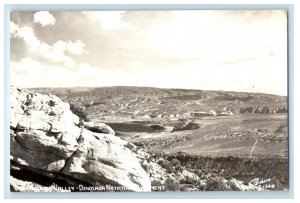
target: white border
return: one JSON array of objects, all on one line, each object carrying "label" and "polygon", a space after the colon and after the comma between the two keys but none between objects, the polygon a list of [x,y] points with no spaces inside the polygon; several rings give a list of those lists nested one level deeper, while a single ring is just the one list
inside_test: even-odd
[{"label": "white border", "polygon": [[[283,4],[294,4],[294,87],[294,107],[293,111],[295,116],[294,119],[294,141],[295,149],[294,153],[295,157],[294,164],[295,168],[294,169],[295,195],[294,199],[288,200],[271,200],[263,199],[259,201],[268,202],[292,202],[296,201],[299,202],[299,176],[297,172],[300,171],[299,164],[300,158],[296,156],[299,155],[299,126],[300,122],[299,117],[299,106],[296,104],[299,104],[299,91],[297,92],[299,85],[299,61],[300,55],[299,50],[300,40],[299,42],[300,30],[300,23],[299,25],[300,17],[299,13],[300,11],[299,4],[299,0],[254,0],[250,1],[238,0],[224,1],[220,0],[202,1],[190,0],[184,1],[176,0],[172,0],[172,2],[164,0],[140,1],[137,0],[133,1],[126,1],[126,3],[141,4],[166,4],[170,3],[175,4],[193,4],[197,3],[214,4]],[[1,18],[2,22],[4,21],[3,17],[4,9],[4,4],[22,4],[26,3],[35,4],[67,4],[71,2],[71,0],[61,0],[43,1],[43,2],[36,0],[27,1],[17,0],[3,0],[1,6],[1,11],[2,13]],[[4,107],[3,101],[4,95],[4,68],[1,68],[0,74],[2,77],[0,96],[1,96],[1,108],[0,106],[1,117],[0,128],[2,133],[1,146],[5,145],[3,141],[4,117],[3,118]],[[124,4],[124,1],[120,1],[113,0],[109,1],[81,0],[72,0],[72,4],[86,4],[90,3],[95,4],[95,3],[110,4]],[[224,199],[218,201],[227,202],[253,202],[253,200],[249,200],[243,199],[244,200],[232,199]],[[150,200],[130,200],[130,202],[135,202],[139,201],[148,202],[154,202]],[[3,199],[3,182],[0,187],[1,196]],[[2,45],[1,50],[1,55],[2,59],[4,55],[4,48]],[[1,180],[4,180],[3,174],[3,167],[0,167],[1,175],[2,176]],[[219,200],[205,200],[205,202],[214,202]],[[173,202],[182,202],[182,200],[170,200]],[[2,41],[4,38],[3,34],[4,30],[1,31]],[[82,201],[81,200],[77,200],[73,199],[72,202]],[[3,158],[1,161],[1,165],[4,166]],[[194,200],[198,202],[203,201],[203,200]],[[40,200],[30,200],[36,202]],[[91,201],[100,201],[98,200],[88,200]],[[102,201],[111,201],[106,199]],[[192,199],[188,201],[194,202]],[[3,60],[1,59],[3,67]],[[54,200],[48,200],[49,202]]]}]

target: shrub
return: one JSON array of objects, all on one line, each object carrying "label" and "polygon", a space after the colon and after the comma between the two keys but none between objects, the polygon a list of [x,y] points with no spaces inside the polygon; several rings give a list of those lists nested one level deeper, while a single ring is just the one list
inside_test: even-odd
[{"label": "shrub", "polygon": [[168,191],[180,191],[180,185],[179,183],[174,181],[170,179],[167,179],[165,183],[165,190]]},{"label": "shrub", "polygon": [[178,171],[180,171],[184,170],[184,167],[180,165],[178,165],[174,168]]},{"label": "shrub", "polygon": [[161,181],[155,179],[151,181],[151,186],[163,186],[163,183],[162,185]]},{"label": "shrub", "polygon": [[83,105],[78,104],[70,103],[70,110],[76,115],[81,119],[79,120],[89,121],[90,119],[88,118],[88,114],[86,112],[86,107]]},{"label": "shrub", "polygon": [[226,191],[230,190],[230,189],[222,178],[210,178],[207,180],[207,184],[205,190],[208,191]]},{"label": "shrub", "polygon": [[181,165],[181,163],[178,159],[174,158],[171,160],[171,164],[176,167],[176,166]]},{"label": "shrub", "polygon": [[167,170],[168,173],[172,173],[176,172],[175,168],[172,166],[171,162],[164,160],[160,159],[158,162],[159,165]]},{"label": "shrub", "polygon": [[150,165],[148,164],[141,164],[142,167],[147,173],[150,169]]}]

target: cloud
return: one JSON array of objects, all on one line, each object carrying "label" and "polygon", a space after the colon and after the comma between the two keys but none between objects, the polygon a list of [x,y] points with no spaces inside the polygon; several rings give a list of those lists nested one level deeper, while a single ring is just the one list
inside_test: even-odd
[{"label": "cloud", "polygon": [[82,13],[86,16],[89,21],[93,23],[99,23],[102,29],[106,30],[125,29],[130,27],[130,25],[128,22],[124,22],[122,19],[122,14],[126,13],[124,12],[126,11],[83,11]]},{"label": "cloud", "polygon": [[206,58],[217,63],[238,60],[242,58],[253,58],[268,57],[271,52],[276,53],[281,52],[282,48],[281,44],[286,44],[286,28],[287,22],[281,11],[274,11],[270,14],[269,11],[260,11],[262,18],[262,14],[274,16],[272,17],[260,19],[251,11],[243,11],[236,13],[233,11],[177,11],[171,13],[173,17],[164,22],[152,27],[147,34],[148,40],[148,47],[152,49],[157,50],[159,54],[166,57],[185,58]]},{"label": "cloud", "polygon": [[64,79],[70,77],[76,79],[74,73],[70,71],[63,65],[52,65],[35,60],[29,57],[25,57],[18,61],[10,61],[10,84],[20,87],[46,87],[50,84],[55,85],[53,86],[66,85],[73,81]]},{"label": "cloud", "polygon": [[[201,66],[201,61],[197,61],[178,67],[165,67],[154,71],[145,69],[132,71],[123,69],[107,70],[97,66],[94,66],[88,63],[81,63],[77,65],[71,70],[62,65],[50,65],[46,63],[42,63],[27,57],[17,62],[11,61],[11,80],[13,85],[23,87],[39,87],[43,86],[62,87],[69,87],[84,86],[88,87],[99,86],[148,86],[166,88],[206,89],[215,90],[220,90],[220,85],[228,91],[241,91],[241,87],[244,91],[251,92],[265,92],[283,95],[287,95],[287,79],[280,76],[286,75],[286,71],[281,68],[283,64],[275,62],[271,62],[272,68],[266,68],[270,63],[269,59],[262,59],[259,61],[242,61],[241,64],[229,64],[225,65],[221,68],[217,65],[209,64],[211,65]],[[242,67],[244,71],[235,71]],[[266,81],[266,75],[270,78]],[[281,77],[281,81],[276,79]]]},{"label": "cloud", "polygon": [[63,87],[86,86],[95,86],[110,85],[110,78],[108,74],[112,76],[114,75],[114,73],[91,65],[87,63],[81,63],[75,66],[74,70],[69,69],[63,64],[54,64],[42,63],[29,57],[25,57],[18,61],[10,61],[10,81],[12,85],[25,88],[30,87]]},{"label": "cloud", "polygon": [[[71,86],[75,84],[77,80],[76,72],[69,70],[66,66],[62,65],[42,63],[42,62],[35,60],[29,57],[25,57],[18,61],[10,61],[10,81],[12,85],[20,87],[46,87],[50,84],[55,86],[64,85]],[[66,78],[71,78],[75,80],[66,80]]]},{"label": "cloud", "polygon": [[19,74],[39,74],[42,67],[42,64],[39,62],[32,59],[28,57],[24,58],[19,62],[12,61],[10,64],[11,70],[12,73]]},{"label": "cloud", "polygon": [[11,36],[17,38],[23,39],[27,45],[28,44],[32,49],[38,49],[42,44],[35,35],[33,29],[29,27],[25,26],[21,27],[18,25],[12,22],[11,23],[12,28],[11,31]]},{"label": "cloud", "polygon": [[80,63],[78,66],[76,74],[77,78],[77,80],[74,84],[73,86],[92,87],[102,86],[106,86],[110,84],[111,83],[110,78],[111,80],[110,75],[114,74],[113,71],[109,70],[106,70],[97,66],[93,66],[88,63]]},{"label": "cloud", "polygon": [[[12,64],[19,76],[24,76],[22,84],[30,84],[39,86],[111,86],[115,85],[150,86],[173,88],[206,89],[263,92],[286,95],[287,79],[287,20],[283,11],[162,11],[158,13],[153,11],[127,12],[118,11],[94,12],[88,12],[63,12],[56,16],[58,23],[50,29],[45,29],[41,26],[34,26],[34,30],[26,25],[32,23],[31,15],[25,22],[23,14],[15,15],[11,24],[10,30],[12,38],[23,39],[25,43],[19,42],[22,40],[12,40],[13,44],[14,60],[25,58]],[[73,20],[71,25],[65,20],[60,21],[60,18]],[[19,44],[24,47],[29,49],[19,49]],[[30,71],[24,67],[32,67]],[[18,25],[13,22],[25,23]],[[85,54],[87,48],[90,54]],[[29,55],[32,60],[26,59]],[[60,35],[64,40],[59,40]],[[87,63],[82,63],[83,58]],[[40,35],[45,41],[41,40]]]},{"label": "cloud", "polygon": [[15,34],[15,32],[16,34],[18,29],[19,31],[19,25],[15,24],[14,22],[10,21],[10,34],[12,38]]},{"label": "cloud", "polygon": [[131,67],[136,68],[141,66],[143,64],[139,61],[135,61],[137,60],[130,62],[129,65]]},{"label": "cloud", "polygon": [[66,50],[70,52],[71,53],[78,55],[81,55],[83,52],[83,47],[86,45],[84,44],[79,40],[78,40],[75,42],[68,41],[66,44]]},{"label": "cloud", "polygon": [[56,21],[56,20],[52,14],[47,11],[39,11],[41,12],[36,12],[34,15],[34,21],[35,23],[39,23],[44,27],[48,25],[54,25]]},{"label": "cloud", "polygon": [[74,67],[75,65],[74,59],[71,57],[66,55],[66,52],[77,55],[83,54],[85,44],[82,41],[78,40],[76,42],[68,41],[67,42],[60,40],[51,45],[41,41],[37,38],[32,28],[27,26],[21,27],[13,22],[10,23],[11,27],[10,37],[23,39],[24,41],[29,47],[33,54],[41,58],[46,59],[50,62],[58,63],[62,63],[68,67]]}]

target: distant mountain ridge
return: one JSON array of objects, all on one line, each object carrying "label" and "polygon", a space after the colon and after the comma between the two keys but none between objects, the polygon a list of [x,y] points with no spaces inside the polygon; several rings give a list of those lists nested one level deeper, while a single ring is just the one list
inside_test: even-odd
[{"label": "distant mountain ridge", "polygon": [[214,90],[202,90],[198,89],[170,88],[147,87],[133,86],[106,86],[104,87],[53,87],[27,88],[25,89],[30,89],[38,91],[53,92],[54,94],[54,92],[58,94],[66,92],[72,93],[79,92],[95,92],[99,93],[108,92],[108,91],[112,93],[115,92],[122,92],[124,93],[129,92],[133,92],[135,93],[143,91],[149,93],[174,93],[172,94],[181,93],[188,93],[186,92],[195,93],[230,93],[256,95],[268,95],[278,97],[288,97],[286,96],[278,95],[274,94],[264,93],[241,92],[236,91]]},{"label": "distant mountain ridge", "polygon": [[34,91],[42,93],[51,93],[59,96],[62,100],[83,108],[85,113],[89,115],[91,119],[106,118],[122,118],[126,117],[131,118],[180,118],[210,116],[230,116],[238,114],[252,114],[256,113],[263,114],[284,113],[288,113],[287,97],[269,94],[226,91],[204,90],[182,89],[166,89],[149,87],[116,86],[114,87],[101,87],[97,88],[93,87],[61,88],[35,88]]}]

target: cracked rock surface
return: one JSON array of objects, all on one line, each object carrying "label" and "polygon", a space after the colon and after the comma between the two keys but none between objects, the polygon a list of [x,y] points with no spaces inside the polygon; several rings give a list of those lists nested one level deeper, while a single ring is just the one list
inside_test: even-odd
[{"label": "cracked rock surface", "polygon": [[61,174],[82,181],[92,185],[99,185],[108,184],[116,186],[123,186],[127,188],[131,191],[151,191],[151,183],[147,174],[141,166],[135,153],[128,148],[128,142],[117,137],[113,136],[114,132],[111,128],[104,125],[96,126],[97,129],[101,128],[103,133],[93,132],[88,129],[94,128],[91,123],[84,125],[88,127],[79,127],[79,118],[71,112],[69,104],[62,102],[57,96],[36,93],[11,87],[10,92],[10,146],[11,161],[19,164],[25,167],[41,170],[45,174],[49,173],[50,177],[52,173]]}]

